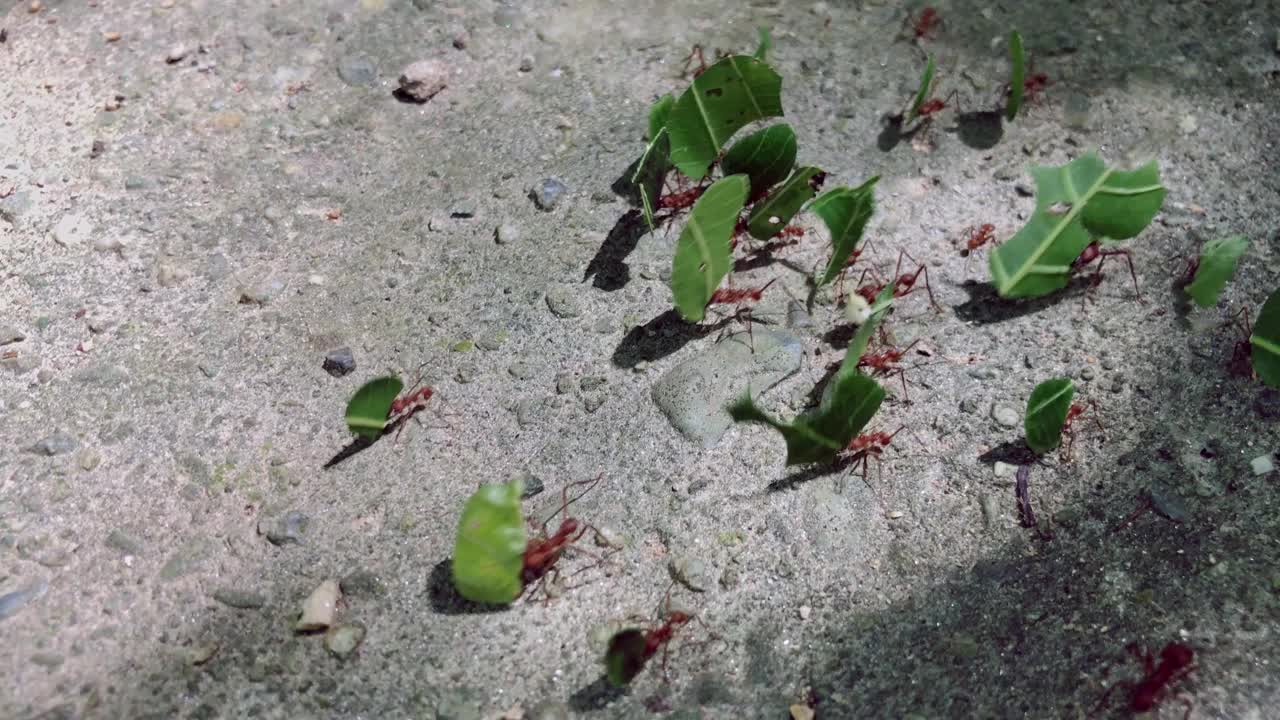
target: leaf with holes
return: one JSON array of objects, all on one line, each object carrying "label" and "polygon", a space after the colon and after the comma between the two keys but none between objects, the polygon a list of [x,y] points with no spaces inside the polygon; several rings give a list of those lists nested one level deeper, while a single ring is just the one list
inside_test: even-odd
[{"label": "leaf with holes", "polygon": [[766,424],[782,434],[787,446],[786,465],[827,462],[833,460],[866,425],[875,414],[884,398],[885,392],[879,384],[865,375],[838,371],[829,384],[817,408],[801,413],[790,424],[776,420],[757,407],[748,392],[728,406],[728,411],[735,422],[752,422]]},{"label": "leaf with holes", "polygon": [[768,196],[754,206],[748,218],[748,231],[751,236],[759,240],[766,240],[778,234],[816,193],[827,173],[814,166],[804,166],[796,169],[785,182],[770,192]]},{"label": "leaf with holes", "polygon": [[1074,385],[1069,378],[1047,380],[1036,386],[1029,399],[1024,424],[1027,445],[1032,451],[1042,454],[1051,450],[1059,444],[1062,430],[1074,395]]},{"label": "leaf with holes", "polygon": [[676,101],[668,118],[667,127],[671,135],[671,161],[681,173],[696,181],[705,177],[727,141],[740,129],[751,122],[770,117],[781,117],[783,113],[780,98],[782,78],[767,64],[750,56],[732,55],[722,59],[706,69]]},{"label": "leaf with holes", "polygon": [[794,167],[797,151],[796,135],[788,124],[778,124],[757,131],[734,143],[721,161],[721,168],[725,176],[742,173],[748,175],[751,181],[750,197],[756,197],[786,178]]},{"label": "leaf with holes", "polygon": [[1165,189],[1160,183],[1154,161],[1132,171],[1111,170],[1091,151],[1062,167],[1040,166],[1030,169],[1037,187],[1036,207],[1029,221],[1014,236],[989,252],[989,266],[993,283],[1000,296],[1010,298],[1041,296],[1065,287],[1069,280],[1073,262],[1095,236],[1115,240],[1131,238],[1148,225],[1163,203]]},{"label": "leaf with holes", "polygon": [[1239,259],[1248,248],[1248,241],[1243,235],[1207,241],[1200,254],[1194,278],[1184,289],[1189,296],[1199,305],[1206,308],[1216,305],[1220,294],[1225,285],[1234,275]]},{"label": "leaf with holes", "polygon": [[922,75],[918,90],[907,113],[906,123],[911,123],[917,116],[920,108],[928,97],[932,89],[933,82],[935,71],[935,64],[933,56],[929,55],[927,62],[926,67]]},{"label": "leaf with holes", "polygon": [[651,231],[655,228],[654,214],[658,208],[658,203],[664,180],[670,168],[668,157],[670,144],[668,131],[664,127],[659,129],[641,157],[631,178],[631,184],[636,188],[641,200],[643,217]]},{"label": "leaf with holes", "polygon": [[403,388],[403,382],[397,377],[389,376],[371,380],[359,388],[350,400],[346,409],[345,419],[351,431],[369,440],[376,440],[382,433],[387,425],[389,412],[392,404]]},{"label": "leaf with holes", "polygon": [[1025,57],[1021,35],[1015,30],[1010,33],[1009,41],[1011,64],[1011,76],[1009,90],[1009,96],[1005,110],[1005,116],[1008,121],[1014,120],[1023,102],[1025,75]]},{"label": "leaf with holes", "polygon": [[1271,294],[1264,304],[1255,324],[1250,339],[1251,349],[1251,362],[1254,370],[1265,383],[1273,387],[1280,387],[1280,289]]},{"label": "leaf with holes", "polygon": [[506,604],[517,598],[523,589],[521,574],[526,541],[524,520],[521,515],[520,502],[523,486],[519,479],[506,484],[482,485],[468,500],[461,514],[452,561],[452,574],[455,587],[463,597],[474,602],[493,604]]},{"label": "leaf with holes", "polygon": [[671,280],[671,287],[676,308],[684,319],[690,322],[700,322],[704,316],[707,303],[729,270],[731,262],[731,241],[737,218],[745,203],[749,181],[746,175],[739,174],[723,178],[711,185],[695,203],[677,242]]},{"label": "leaf with holes", "polygon": [[810,204],[808,210],[819,216],[827,226],[833,247],[832,256],[823,275],[816,284],[815,290],[834,281],[843,270],[848,259],[857,248],[874,210],[874,187],[880,176],[874,176],[857,188],[838,188],[823,194]]}]

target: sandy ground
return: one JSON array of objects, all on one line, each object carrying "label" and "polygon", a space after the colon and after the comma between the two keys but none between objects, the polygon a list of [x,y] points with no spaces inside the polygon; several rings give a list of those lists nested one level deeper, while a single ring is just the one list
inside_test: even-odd
[{"label": "sandy ground", "polygon": [[[820,718],[1086,717],[1113,682],[1142,674],[1124,646],[1189,645],[1198,669],[1176,684],[1197,719],[1276,716],[1280,559],[1277,475],[1253,475],[1249,461],[1276,450],[1280,395],[1227,369],[1239,333],[1223,326],[1239,308],[1260,308],[1280,270],[1280,6],[1266,2],[938,3],[946,25],[924,45],[892,40],[909,8],[887,3],[543,2],[98,0],[19,2],[0,17],[0,336],[0,507],[0,718],[284,718],[679,717],[786,717],[790,704],[813,698]],[[786,113],[799,138],[800,159],[830,171],[829,187],[882,175],[866,261],[886,272],[902,249],[925,261],[941,313],[920,293],[904,299],[887,325],[900,345],[920,338],[907,404],[895,379],[874,428],[904,431],[867,478],[783,468],[783,442],[761,427],[735,427],[708,448],[682,438],[652,402],[652,384],[717,340],[637,331],[671,308],[665,277],[676,233],[647,234],[631,249],[609,233],[630,208],[609,188],[641,151],[649,102],[684,85],[679,66],[692,44],[750,52],[758,25],[772,25]],[[1038,302],[1000,302],[958,250],[964,226],[990,221],[1007,238],[1032,209],[1028,164],[1061,164],[1093,147],[1112,165],[1156,159],[1169,197],[1153,225],[1130,243],[1143,302],[1118,263],[1089,299],[1082,284]],[[605,565],[583,570],[562,597],[482,613],[453,597],[447,569],[460,507],[477,483],[535,476],[547,489],[525,503],[531,514],[553,511],[565,484],[605,475],[574,513],[626,543]],[[992,106],[1007,71],[1003,38],[1016,25],[1052,87],[1026,116],[985,138],[947,110],[924,142],[886,143],[880,117],[903,106],[928,50],[968,110]],[[1055,454],[1031,476],[1041,532],[1019,526],[1010,472],[1026,396],[1041,379],[1070,375],[1106,430],[1083,421],[1069,463]],[[341,416],[347,398],[363,381],[390,370],[411,379],[419,368],[446,403],[389,439],[321,470],[351,440]],[[624,693],[602,683],[601,639],[629,617],[656,618],[675,566],[704,591],[675,586],[672,602],[700,616],[676,638],[664,677],[656,662]],[[1187,311],[1174,278],[1203,240],[1239,232],[1252,246],[1217,309]],[[770,411],[791,416],[840,350],[836,309],[816,306],[801,370],[762,397]],[[758,312],[780,318],[826,250],[813,233],[778,262],[737,276],[743,286],[778,278]],[[364,641],[353,651],[292,628],[303,600],[328,577],[344,581],[338,621]],[[449,88],[421,106],[392,97],[401,68],[423,58],[447,64]],[[1182,522],[1149,513],[1115,531],[1143,494],[1154,491]],[[537,209],[528,191],[549,177],[570,188],[551,212]],[[340,378],[321,369],[327,352],[347,346],[358,367]],[[1120,689],[1101,716],[1123,716],[1129,696]],[[1185,702],[1170,696],[1160,716],[1180,718]],[[581,554],[564,559],[567,572],[593,564]],[[1012,428],[993,419],[1003,408],[1020,416]],[[583,280],[593,257],[609,271]]]}]

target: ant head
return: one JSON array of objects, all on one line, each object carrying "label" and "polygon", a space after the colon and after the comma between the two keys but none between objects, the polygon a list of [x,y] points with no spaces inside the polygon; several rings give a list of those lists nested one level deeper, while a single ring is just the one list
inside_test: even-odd
[{"label": "ant head", "polygon": [[562,522],[557,532],[558,535],[568,536],[572,535],[578,531],[580,524],[576,518],[566,517]]},{"label": "ant head", "polygon": [[1186,666],[1192,662],[1194,655],[1193,650],[1189,647],[1180,643],[1170,643],[1163,648],[1161,652],[1161,658],[1165,661],[1177,666]]}]

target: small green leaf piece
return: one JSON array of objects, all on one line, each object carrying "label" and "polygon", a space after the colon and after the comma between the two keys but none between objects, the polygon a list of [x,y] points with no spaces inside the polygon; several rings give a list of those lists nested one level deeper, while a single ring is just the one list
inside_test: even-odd
[{"label": "small green leaf piece", "polygon": [[1047,380],[1041,383],[1033,390],[1029,399],[1024,424],[1027,445],[1032,451],[1042,454],[1051,450],[1059,444],[1062,430],[1074,395],[1074,385],[1069,378]]},{"label": "small green leaf piece", "polygon": [[350,400],[346,409],[345,419],[351,431],[369,440],[376,440],[386,427],[388,416],[392,403],[402,390],[404,384],[398,377],[388,376],[371,380],[359,388]]},{"label": "small green leaf piece", "polygon": [[935,72],[935,61],[931,54],[928,58],[926,67],[922,75],[920,85],[907,114],[906,122],[909,123],[915,120],[919,110],[927,98],[932,88],[933,80]]},{"label": "small green leaf piece", "polygon": [[782,78],[767,64],[750,56],[732,55],[722,59],[706,69],[677,100],[668,118],[667,127],[671,135],[671,162],[687,177],[698,181],[704,177],[726,143],[739,129],[756,120],[784,115],[780,101]]},{"label": "small green leaf piece", "polygon": [[839,188],[825,193],[810,204],[809,209],[820,217],[828,229],[833,248],[832,256],[823,275],[815,285],[819,288],[833,282],[844,268],[845,264],[860,242],[866,226],[874,211],[874,186],[878,179],[876,175],[858,188]]},{"label": "small green leaf piece", "polygon": [[1215,306],[1220,294],[1225,285],[1234,275],[1239,259],[1248,248],[1248,241],[1243,235],[1207,241],[1201,252],[1194,278],[1185,288],[1186,293],[1200,306],[1206,308]]},{"label": "small green leaf piece", "polygon": [[767,61],[767,55],[773,46],[770,30],[770,28],[762,26],[758,28],[759,43],[757,49],[753,55],[753,57],[761,61]]},{"label": "small green leaf piece", "polygon": [[1023,102],[1025,75],[1025,56],[1021,35],[1014,29],[1010,34],[1009,42],[1011,62],[1011,74],[1009,96],[1006,106],[1005,113],[1007,121],[1014,120]]},{"label": "small green leaf piece", "polygon": [[1254,370],[1267,385],[1280,388],[1280,289],[1271,294],[1263,306],[1252,331],[1250,342],[1252,346],[1251,363]]},{"label": "small green leaf piece", "polygon": [[[868,346],[872,335],[878,325],[888,313],[892,305],[894,290],[894,283],[888,283],[877,296],[875,301],[870,309],[871,314],[858,329],[846,348],[846,353],[838,372],[843,373],[856,373],[858,363]],[[830,392],[833,385],[828,385],[825,391]]]},{"label": "small green leaf piece", "polygon": [[626,629],[617,633],[611,638],[605,658],[606,676],[610,683],[618,687],[628,685],[645,666],[647,660],[644,656],[646,646],[645,633],[637,629]]},{"label": "small green leaf piece", "polygon": [[1095,153],[1089,152],[1061,167],[1037,166],[1030,170],[1037,187],[1036,208],[1028,222],[1012,237],[988,253],[992,280],[1000,296],[1007,298],[1035,297],[1060,289],[1068,283],[1073,263],[1095,235],[1111,239],[1126,239],[1134,236],[1149,223],[1162,204],[1165,195],[1154,161],[1131,172],[1108,170]]},{"label": "small green leaf piece", "polygon": [[689,322],[699,322],[704,316],[707,303],[729,270],[731,259],[731,240],[738,215],[745,204],[749,182],[746,175],[739,174],[723,178],[711,185],[699,198],[692,208],[688,221],[677,242],[671,280],[674,303],[681,316]]},{"label": "small green leaf piece", "polygon": [[672,94],[668,93],[661,97],[652,105],[649,113],[648,130],[648,138],[651,142],[657,138],[659,132],[666,127],[670,113],[675,102],[675,98]]},{"label": "small green leaf piece", "polygon": [[778,234],[809,200],[813,198],[826,174],[817,167],[805,166],[795,170],[785,183],[775,189],[763,200],[754,206],[748,218],[748,231],[751,236],[759,240],[766,240]]},{"label": "small green leaf piece", "polygon": [[509,483],[481,486],[467,501],[460,519],[452,563],[453,584],[463,597],[474,602],[493,604],[506,604],[517,598],[523,589],[521,574],[526,541],[524,521],[521,515],[520,500],[524,484],[516,480]]},{"label": "small green leaf piece", "polygon": [[632,185],[636,188],[641,199],[643,217],[651,231],[655,228],[654,214],[657,210],[658,203],[664,180],[670,168],[668,156],[670,147],[669,134],[664,126],[657,133],[638,162],[631,180]]},{"label": "small green leaf piece", "polygon": [[729,405],[727,410],[735,422],[754,422],[769,425],[782,434],[787,446],[786,466],[832,461],[872,418],[883,400],[885,392],[874,380],[863,375],[838,371],[831,381],[818,407],[800,414],[790,423],[781,422],[771,417],[756,406],[748,392]]},{"label": "small green leaf piece", "polygon": [[756,197],[771,187],[784,180],[793,169],[797,153],[797,143],[794,131],[788,124],[778,124],[757,131],[734,143],[721,161],[721,169],[725,175],[744,173],[751,178],[750,197]]}]

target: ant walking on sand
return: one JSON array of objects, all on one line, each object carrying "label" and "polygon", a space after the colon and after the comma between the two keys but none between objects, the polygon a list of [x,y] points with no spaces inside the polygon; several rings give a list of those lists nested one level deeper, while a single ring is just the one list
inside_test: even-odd
[{"label": "ant walking on sand", "polygon": [[[1144,676],[1139,682],[1120,681],[1107,690],[1091,714],[1096,715],[1104,708],[1112,693],[1118,687],[1126,687],[1130,693],[1129,710],[1134,713],[1146,712],[1157,708],[1162,700],[1162,696],[1175,683],[1197,669],[1194,663],[1194,651],[1187,645],[1171,641],[1161,650],[1158,662],[1148,650],[1141,649],[1134,643],[1125,647],[1128,652],[1143,663]],[[1188,719],[1194,704],[1189,697],[1179,695],[1186,709],[1182,720]]]},{"label": "ant walking on sand", "polygon": [[[915,283],[923,274],[925,286],[929,296],[931,305],[941,313],[941,307],[937,303],[933,295],[929,281],[926,265],[917,262],[912,256],[901,250],[895,267],[893,285],[893,298],[899,298],[904,297],[917,289]],[[874,304],[876,297],[889,283],[872,283],[859,286],[854,292],[866,300],[869,305]],[[904,257],[917,265],[916,270],[912,273],[901,273],[902,263]],[[864,280],[869,269],[863,272],[859,282]]]},{"label": "ant walking on sand", "polygon": [[[1074,421],[1088,410],[1083,404],[1073,403],[1069,408],[1062,427],[1062,434],[1068,438],[1068,442],[1064,445],[1063,454],[1065,458],[1070,458],[1075,438]],[[1097,425],[1100,431],[1105,433],[1105,429],[1097,416],[1100,411],[1095,400],[1088,400],[1089,406],[1093,408],[1094,412],[1090,417]]]},{"label": "ant walking on sand", "polygon": [[868,353],[859,358],[857,366],[871,368],[873,375],[891,375],[896,374],[900,377],[903,387],[905,403],[910,404],[910,400],[905,377],[905,368],[898,363],[919,341],[918,337],[905,347],[899,350],[891,347],[875,353]]},{"label": "ant walking on sand", "polygon": [[892,433],[886,433],[882,431],[875,431],[861,434],[853,438],[842,452],[844,453],[843,463],[853,472],[861,465],[863,482],[875,493],[874,487],[869,483],[868,476],[869,458],[873,456],[877,459],[879,472],[880,457],[896,435],[906,428],[904,424]]},{"label": "ant walking on sand", "polygon": [[734,305],[737,309],[725,322],[739,317],[746,323],[751,347],[754,348],[752,330],[750,305],[761,301],[764,292],[778,279],[774,278],[764,285],[757,288],[720,288],[714,291],[708,302],[708,307],[719,305]]},{"label": "ant walking on sand", "polygon": [[423,365],[419,366],[417,378],[409,392],[394,399],[389,408],[387,417],[389,422],[387,427],[396,426],[396,441],[406,422],[420,411],[426,408],[435,393],[434,389],[427,385],[421,385]]},{"label": "ant walking on sand", "polygon": [[1131,257],[1131,253],[1124,249],[1102,249],[1099,241],[1094,240],[1085,248],[1072,264],[1072,271],[1078,271],[1094,261],[1098,261],[1098,265],[1093,275],[1088,281],[1091,288],[1098,286],[1102,279],[1102,268],[1107,257],[1122,256],[1128,265],[1138,302],[1143,302]]},{"label": "ant walking on sand", "polygon": [[[603,472],[594,479],[567,484],[562,491],[562,504],[542,524],[538,535],[528,540],[524,551],[521,575],[522,583],[525,587],[536,581],[540,586],[550,573],[558,578],[556,564],[569,546],[577,542],[589,531],[601,537],[598,529],[573,517],[568,516],[566,512],[568,506],[580,499],[597,486],[603,477]],[[549,533],[548,524],[556,515],[566,513],[555,533]],[[569,488],[586,485],[586,489],[570,500],[568,496]]]},{"label": "ant walking on sand", "polygon": [[995,226],[989,223],[985,223],[978,226],[969,226],[962,231],[965,245],[961,252],[966,258],[966,274],[973,255],[984,246],[989,244],[993,246],[997,243],[994,234]]},{"label": "ant walking on sand", "polygon": [[927,39],[931,40],[943,23],[940,13],[933,6],[925,6],[918,16],[913,16],[910,12],[904,20],[902,29],[899,33],[899,38],[906,36],[909,29],[911,38],[918,40]]},{"label": "ant walking on sand", "polygon": [[611,679],[622,684],[629,683],[661,649],[662,653],[661,663],[664,681],[668,681],[667,662],[670,643],[681,628],[695,620],[710,634],[710,641],[721,640],[698,616],[681,610],[673,610],[671,606],[671,591],[675,585],[674,581],[666,591],[664,602],[665,621],[650,629],[644,630],[634,628],[621,631],[611,638],[606,656]]},{"label": "ant walking on sand", "polygon": [[1243,339],[1236,341],[1228,365],[1229,372],[1233,375],[1253,379],[1257,377],[1251,361],[1252,349],[1251,337],[1252,335],[1247,306],[1232,314],[1227,326],[1239,329],[1243,334]]}]

